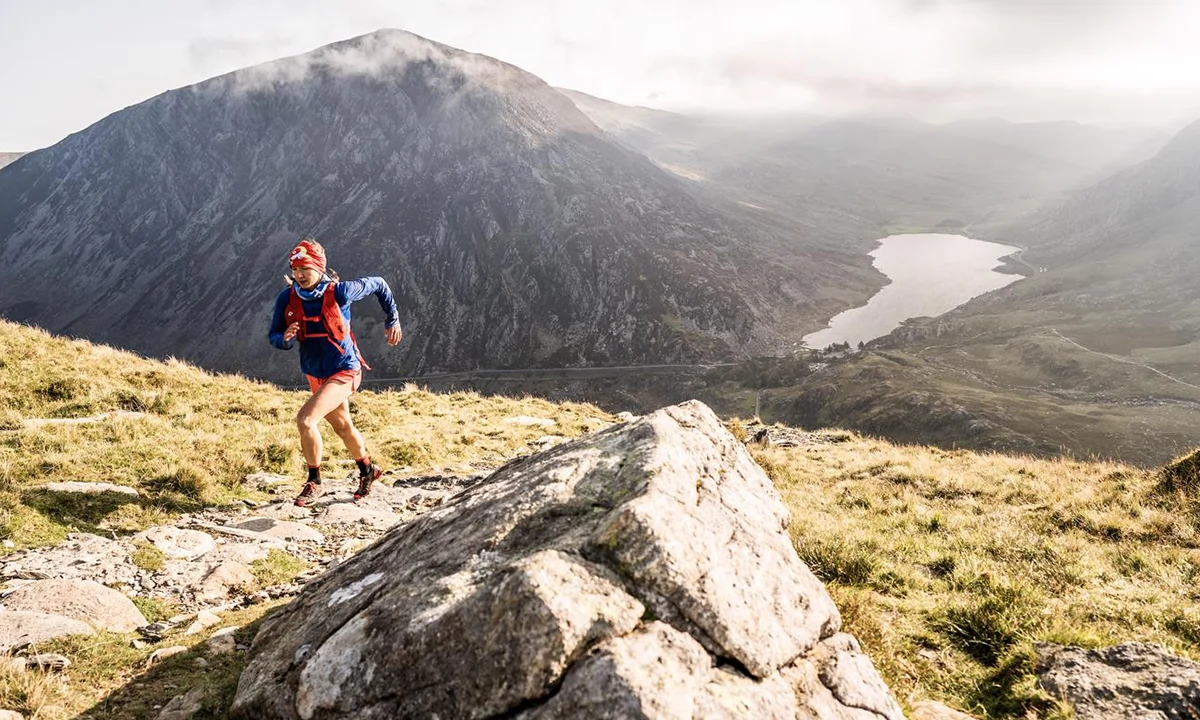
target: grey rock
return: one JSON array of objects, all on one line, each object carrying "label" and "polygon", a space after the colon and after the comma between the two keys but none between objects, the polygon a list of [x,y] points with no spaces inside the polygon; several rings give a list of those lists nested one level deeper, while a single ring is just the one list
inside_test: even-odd
[{"label": "grey rock", "polygon": [[135,488],[104,482],[90,482],[69,481],[65,482],[46,483],[34,489],[48,492],[72,494],[87,494],[91,495],[108,493],[128,496],[132,498],[139,498],[140,494]]},{"label": "grey rock", "polygon": [[302,523],[268,517],[253,517],[238,523],[234,527],[238,529],[250,531],[272,539],[287,541],[321,543],[324,539],[324,535],[318,531]]},{"label": "grey rock", "polygon": [[953,709],[938,701],[925,700],[915,703],[909,716],[911,720],[976,720],[975,717],[957,710]]},{"label": "grey rock", "polygon": [[[636,703],[652,717],[807,717],[845,720],[899,718],[885,686],[849,636],[835,635],[840,619],[825,589],[797,557],[786,532],[787,513],[767,477],[707,407],[691,401],[507,465],[486,481],[412,522],[392,529],[376,543],[314,580],[292,603],[263,622],[240,679],[232,711],[239,718],[491,717],[524,712],[530,717],[642,717],[619,714]],[[830,713],[804,715],[797,678],[816,684]]]},{"label": "grey rock", "polygon": [[241,628],[237,627],[227,627],[214,632],[211,637],[204,642],[204,646],[210,654],[218,655],[223,654],[233,654],[236,650],[236,644],[235,633]]},{"label": "grey rock", "polygon": [[132,544],[85,533],[71,533],[67,540],[58,545],[24,552],[20,557],[0,559],[0,581],[15,578],[47,579],[52,578],[75,578],[95,581],[107,586],[133,586],[140,569],[129,561],[129,555],[133,548]]},{"label": "grey rock", "polygon": [[91,626],[81,621],[61,616],[37,612],[21,611],[2,611],[0,615],[0,653],[11,652],[25,647],[68,635],[92,635],[95,631]]},{"label": "grey rock", "polygon": [[903,712],[869,659],[862,652],[857,640],[849,634],[839,633],[821,642],[810,656],[815,665],[822,684],[829,689],[841,705],[866,711],[889,720],[903,720]]},{"label": "grey rock", "polygon": [[46,672],[56,672],[64,670],[71,666],[71,660],[65,655],[54,653],[42,653],[30,655],[24,658],[26,668],[40,670]]},{"label": "grey rock", "polygon": [[205,561],[218,564],[227,560],[231,560],[246,565],[267,558],[269,554],[269,548],[261,544],[242,542],[231,542],[219,546],[214,550],[204,556]]},{"label": "grey rock", "polygon": [[140,533],[136,537],[147,541],[170,558],[192,560],[199,558],[216,548],[216,543],[213,537],[201,531],[166,526],[152,528]]},{"label": "grey rock", "polygon": [[242,483],[260,490],[269,491],[277,487],[283,486],[294,482],[294,479],[289,476],[263,472],[247,474],[244,478]]},{"label": "grey rock", "polygon": [[183,634],[188,635],[197,634],[220,623],[222,619],[210,610],[201,610]]},{"label": "grey rock", "polygon": [[0,711],[0,720],[24,720],[24,715],[18,711],[4,709]]},{"label": "grey rock", "polygon": [[402,517],[398,514],[385,509],[375,509],[364,507],[351,503],[335,503],[327,506],[312,519],[315,524],[332,526],[337,525],[358,525],[377,530],[385,530],[400,521]]},{"label": "grey rock", "polygon": [[68,617],[87,623],[95,628],[119,632],[129,632],[147,624],[147,620],[129,598],[117,591],[90,580],[68,579],[48,579],[30,583],[4,598],[3,607],[8,610],[19,610],[37,612]]},{"label": "grey rock", "polygon": [[520,716],[520,720],[571,720],[575,718],[631,718],[691,720],[696,702],[711,670],[712,662],[704,648],[690,636],[660,622],[651,622],[643,629],[625,637],[615,638],[601,645],[566,676],[559,691],[543,706]]},{"label": "grey rock", "polygon": [[1040,642],[1036,647],[1038,683],[1042,689],[1072,704],[1077,720],[1191,720],[1200,715],[1200,664],[1172,655],[1164,648],[1151,644],[1128,642],[1113,647],[1091,650]]},{"label": "grey rock", "polygon": [[171,657],[188,652],[189,648],[185,646],[177,645],[157,649],[147,658],[147,664],[151,665]]},{"label": "grey rock", "polygon": [[217,602],[227,598],[231,590],[254,583],[255,577],[248,566],[233,560],[226,560],[214,567],[204,578],[195,592],[196,599],[202,602]]},{"label": "grey rock", "polygon": [[189,690],[186,694],[174,697],[160,712],[156,717],[156,720],[189,720],[202,708],[205,692],[203,685]]}]

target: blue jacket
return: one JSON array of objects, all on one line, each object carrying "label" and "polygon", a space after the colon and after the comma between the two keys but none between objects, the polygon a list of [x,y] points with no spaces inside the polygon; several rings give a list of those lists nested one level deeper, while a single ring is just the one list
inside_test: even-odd
[{"label": "blue jacket", "polygon": [[[354,347],[352,339],[348,333],[341,343],[341,351],[326,337],[315,337],[300,341],[300,363],[302,372],[319,379],[325,379],[341,371],[360,369],[361,364]],[[385,325],[389,327],[399,325],[398,309],[388,283],[382,277],[366,277],[358,279],[338,281],[334,287],[335,297],[348,329],[351,321],[351,304],[372,294],[376,296],[386,316]],[[285,316],[292,288],[288,287],[281,291],[276,300],[268,339],[274,347],[288,351],[296,344],[296,340],[284,341],[283,336],[286,329]],[[311,317],[321,315],[322,298],[318,296],[312,300],[303,300],[304,314]],[[324,279],[318,290],[329,281]]]}]

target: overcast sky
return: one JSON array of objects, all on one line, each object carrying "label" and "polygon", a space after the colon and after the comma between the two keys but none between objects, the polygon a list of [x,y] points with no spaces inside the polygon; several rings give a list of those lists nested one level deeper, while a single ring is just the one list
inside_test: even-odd
[{"label": "overcast sky", "polygon": [[496,0],[0,0],[0,151],[45,147],[117,110],[176,87],[385,27],[401,28],[456,47],[497,57],[534,73],[551,83],[622,102],[676,110],[852,112],[901,112],[932,120],[996,115],[1014,120],[1074,119],[1101,123],[1176,122],[1200,117],[1200,2],[1189,0]]}]

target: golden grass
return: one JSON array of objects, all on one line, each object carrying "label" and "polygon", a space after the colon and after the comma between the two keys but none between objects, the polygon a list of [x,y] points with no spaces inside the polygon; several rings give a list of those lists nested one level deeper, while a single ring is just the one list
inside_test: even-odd
[{"label": "golden grass", "polygon": [[1115,463],[1093,463],[901,446],[852,435],[850,441],[809,447],[754,449],[753,454],[771,476],[792,513],[791,534],[801,556],[829,586],[851,632],[857,634],[898,695],[909,702],[932,696],[984,717],[1061,717],[1065,710],[1035,688],[1030,663],[1032,642],[1045,640],[1097,647],[1132,639],[1159,643],[1185,656],[1200,656],[1200,606],[1195,583],[1200,571],[1196,515],[1175,496],[1162,492],[1159,474]]},{"label": "golden grass", "polygon": [[[256,471],[293,473],[299,482],[302,465],[293,417],[309,394],[233,376],[217,376],[176,360],[157,362],[111,348],[52,336],[39,330],[0,320],[0,396],[11,399],[0,418],[0,538],[12,540],[18,548],[59,542],[70,531],[131,533],[169,520],[179,513],[257,496],[241,484],[243,476]],[[406,468],[413,473],[458,473],[498,466],[544,434],[575,436],[610,423],[612,418],[591,405],[483,396],[469,392],[437,395],[411,385],[398,390],[361,393],[350,404],[374,460],[387,468]],[[32,489],[46,482],[99,480],[138,488],[142,498],[61,496]],[[348,458],[341,443],[326,425],[322,428],[330,474],[342,471]],[[556,421],[552,428],[505,423],[505,417],[530,414]],[[43,423],[44,419],[97,418],[82,424]]]}]

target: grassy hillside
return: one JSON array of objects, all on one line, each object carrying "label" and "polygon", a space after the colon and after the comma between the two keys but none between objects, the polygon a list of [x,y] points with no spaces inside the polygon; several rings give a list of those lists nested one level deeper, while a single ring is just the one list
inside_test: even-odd
[{"label": "grassy hillside", "polygon": [[[1114,463],[1089,463],[896,445],[841,431],[824,431],[797,448],[749,446],[781,492],[793,515],[791,532],[800,555],[828,582],[849,630],[859,637],[904,705],[932,697],[986,718],[1064,717],[1064,711],[1034,687],[1029,658],[1037,639],[1098,646],[1131,639],[1159,642],[1183,654],[1200,658],[1200,609],[1194,589],[1200,566],[1194,467],[1184,464],[1175,477]],[[240,485],[244,474],[259,469],[297,473],[301,465],[292,417],[306,395],[235,377],[215,376],[178,362],[162,363],[0,321],[0,537],[15,548],[56,542],[72,529],[124,534],[164,521],[178,512],[260,496]],[[553,419],[558,433],[575,436],[609,424],[613,418],[591,406],[457,393],[437,394],[411,387],[359,396],[352,407],[382,464],[429,474],[491,468],[526,450],[546,429],[503,421],[522,414]],[[209,657],[207,668],[196,668],[201,650],[146,667],[151,648],[130,648],[131,635],[104,633],[43,648],[67,653],[75,663],[63,674],[19,673],[0,662],[0,705],[40,718],[96,717],[137,719],[203,679],[211,695],[199,717],[221,717],[241,669],[241,655]],[[100,500],[51,503],[30,487],[62,480],[103,480],[139,488],[143,500],[118,506]],[[238,640],[249,641],[257,622],[276,604],[266,603],[222,618],[243,627]],[[744,439],[754,430],[746,420],[729,419],[730,430]],[[347,470],[336,451],[327,475]]]}]

